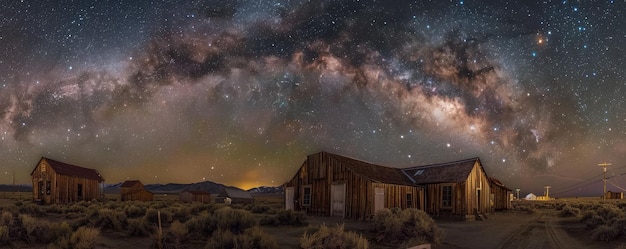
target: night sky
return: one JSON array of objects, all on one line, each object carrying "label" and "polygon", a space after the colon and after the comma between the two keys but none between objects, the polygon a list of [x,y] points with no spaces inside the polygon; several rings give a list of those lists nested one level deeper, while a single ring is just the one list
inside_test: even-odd
[{"label": "night sky", "polygon": [[[508,187],[541,193],[546,184],[556,193],[601,176],[602,170],[597,163],[610,162],[608,176],[626,172],[626,1],[469,1],[121,1],[43,1],[13,0],[5,3],[0,13],[0,174],[0,183],[10,183],[14,171],[17,183],[30,183],[30,172],[42,156],[99,170],[109,184],[136,178],[145,183],[188,183],[208,180],[244,188],[281,185],[293,176],[307,155],[323,150],[386,166],[405,167],[480,157],[488,174],[500,179]],[[612,183],[626,188],[626,181],[614,176]]]}]

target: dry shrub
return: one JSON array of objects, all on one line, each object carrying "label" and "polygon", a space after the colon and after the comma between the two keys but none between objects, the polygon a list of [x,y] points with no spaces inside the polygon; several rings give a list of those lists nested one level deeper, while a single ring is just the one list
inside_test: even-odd
[{"label": "dry shrub", "polygon": [[64,244],[64,242],[67,242],[70,237],[72,233],[72,229],[68,223],[67,222],[64,222],[60,223],[54,223],[50,224],[48,234],[47,232],[47,237],[45,242],[48,243],[52,242],[60,246]]},{"label": "dry shrub", "polygon": [[8,227],[14,224],[14,214],[8,211],[3,211],[0,217],[0,225],[3,225]]},{"label": "dry shrub", "polygon": [[443,231],[439,229],[433,219],[427,214],[421,210],[411,208],[400,211],[393,212],[389,209],[385,209],[377,211],[373,219],[373,223],[372,230],[377,234],[376,238],[380,242],[393,245],[399,245],[403,243],[406,245],[416,245],[424,243],[432,243],[437,244],[441,242],[443,238]]},{"label": "dry shrub", "polygon": [[77,249],[86,249],[95,248],[99,240],[100,230],[96,228],[85,227],[81,227],[75,232],[71,236],[70,241],[72,248]]},{"label": "dry shrub", "polygon": [[229,230],[235,234],[239,234],[248,228],[252,227],[257,225],[256,221],[252,215],[248,212],[240,209],[223,208],[216,211],[215,212],[211,220],[215,224],[216,228],[224,230]]},{"label": "dry shrub", "polygon": [[136,218],[144,216],[146,212],[146,208],[141,206],[135,205],[127,205],[124,207],[124,211],[127,217],[132,218]]},{"label": "dry shrub", "polygon": [[266,225],[279,225],[300,226],[307,225],[306,219],[306,215],[302,212],[290,210],[280,210],[275,213],[277,214],[269,215],[269,214],[262,217],[259,224]]},{"label": "dry shrub", "polygon": [[28,215],[23,214],[18,217],[21,224],[21,228],[23,229],[22,237],[26,242],[31,243],[39,241],[43,241],[44,236],[48,233],[49,227],[48,223],[38,220]]},{"label": "dry shrub", "polygon": [[183,206],[179,206],[177,207],[173,207],[171,208],[173,217],[172,218],[181,222],[183,222],[187,221],[190,217],[192,213],[192,209],[191,207]]},{"label": "dry shrub", "polygon": [[329,228],[324,224],[322,224],[317,232],[311,234],[309,235],[306,231],[300,239],[300,247],[304,249],[325,248],[348,248],[367,249],[369,246],[367,239],[353,232],[346,232],[344,228],[344,223],[333,228]]},{"label": "dry shrub", "polygon": [[161,220],[161,224],[168,224],[172,221],[172,216],[171,212],[164,210],[158,210],[154,208],[148,208],[145,213],[144,218],[149,224],[153,224],[158,225],[159,219],[159,212],[160,214]]},{"label": "dry shrub", "polygon": [[618,207],[608,203],[603,203],[602,205],[598,207],[595,211],[599,216],[603,217],[607,221],[615,218],[619,218],[624,216],[624,212],[619,208]]},{"label": "dry shrub", "polygon": [[98,215],[93,221],[94,226],[102,228],[112,229],[116,231],[123,231],[126,221],[126,214],[122,211],[109,209],[107,208],[102,209],[98,210]]},{"label": "dry shrub", "polygon": [[244,207],[244,209],[248,210],[252,213],[255,214],[274,213],[276,212],[269,206],[264,204],[249,204]]},{"label": "dry shrub", "polygon": [[1,225],[0,228],[0,245],[6,245],[10,244],[11,240],[11,238],[9,232],[9,227],[6,225]]},{"label": "dry shrub", "polygon": [[601,225],[599,226],[593,230],[591,237],[595,240],[608,242],[613,240],[621,236],[621,231],[612,227],[605,225]]},{"label": "dry shrub", "polygon": [[569,206],[569,205],[566,204],[561,207],[560,216],[565,217],[576,217],[580,215],[581,210],[577,208]]},{"label": "dry shrub", "polygon": [[127,222],[128,224],[126,229],[127,229],[129,235],[134,236],[139,236],[144,237],[150,235],[153,231],[155,227],[156,226],[150,225],[142,218],[136,218],[134,219],[128,219]]},{"label": "dry shrub", "polygon": [[257,226],[246,229],[242,234],[234,234],[229,230],[218,229],[208,240],[205,246],[206,249],[221,248],[246,249],[271,249],[278,248],[277,240],[270,235],[262,231],[262,229]]},{"label": "dry shrub", "polygon": [[19,207],[19,213],[22,214],[26,214],[37,217],[41,217],[45,216],[46,213],[43,211],[41,207],[33,203],[28,203]]},{"label": "dry shrub", "polygon": [[601,225],[605,225],[606,221],[603,217],[599,216],[595,211],[587,211],[583,216],[581,219],[581,222],[587,230],[591,230],[596,228]]}]

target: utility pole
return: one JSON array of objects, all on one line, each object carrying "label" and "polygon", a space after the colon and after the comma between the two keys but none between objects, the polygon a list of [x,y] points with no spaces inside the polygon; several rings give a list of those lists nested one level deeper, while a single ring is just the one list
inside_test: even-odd
[{"label": "utility pole", "polygon": [[606,174],[607,170],[606,167],[611,165],[611,163],[609,163],[603,162],[605,163],[598,164],[598,166],[603,167],[603,193],[602,198],[603,200],[606,199]]},{"label": "utility pole", "polygon": [[551,199],[549,197],[549,188],[550,190],[551,186],[546,186],[544,187],[546,190],[546,195],[545,195],[547,200]]}]

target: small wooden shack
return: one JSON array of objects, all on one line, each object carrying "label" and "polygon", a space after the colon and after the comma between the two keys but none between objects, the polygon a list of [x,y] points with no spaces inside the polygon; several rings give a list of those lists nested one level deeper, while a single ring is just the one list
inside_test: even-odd
[{"label": "small wooden shack", "polygon": [[425,211],[435,216],[453,217],[457,217],[465,219],[474,219],[490,210],[490,198],[491,190],[488,177],[479,158],[472,158],[463,160],[445,163],[422,166],[402,169],[403,172],[412,179],[415,183],[426,187],[426,204]]},{"label": "small wooden shack", "polygon": [[624,199],[624,195],[623,192],[617,192],[607,191],[605,195],[605,199]]},{"label": "small wooden shack", "polygon": [[180,193],[179,197],[181,201],[186,202],[193,202],[210,203],[211,201],[211,196],[209,192],[201,190],[184,190],[184,191]]},{"label": "small wooden shack", "polygon": [[232,187],[224,187],[219,193],[216,198],[216,203],[239,204],[249,204],[254,202],[254,199],[251,194],[247,191],[238,188]]},{"label": "small wooden shack", "polygon": [[120,192],[122,201],[152,201],[154,196],[153,193],[145,189],[145,186],[138,180],[127,180],[120,185]]},{"label": "small wooden shack", "polygon": [[97,170],[77,166],[42,157],[37,164],[31,173],[33,188],[33,201],[42,204],[55,204],[70,203],[85,200],[90,200],[98,198],[101,194],[100,183],[104,182],[104,179]]},{"label": "small wooden shack", "polygon": [[497,179],[493,177],[489,177],[489,180],[491,192],[490,201],[492,210],[506,210],[511,209],[512,190],[504,186],[502,182]]},{"label": "small wooden shack", "polygon": [[400,169],[377,165],[326,152],[320,152],[308,156],[293,178],[285,184],[285,208],[305,212],[310,215],[331,216],[358,219],[366,219],[370,217],[378,210],[385,208],[414,208],[423,209],[424,199],[423,188],[414,184]]}]

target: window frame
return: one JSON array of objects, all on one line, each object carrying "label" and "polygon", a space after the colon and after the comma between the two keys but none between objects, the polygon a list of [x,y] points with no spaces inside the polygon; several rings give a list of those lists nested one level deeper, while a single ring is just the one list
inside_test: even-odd
[{"label": "window frame", "polygon": [[407,192],[406,195],[406,208],[413,208],[413,193],[411,192]]},{"label": "window frame", "polygon": [[453,206],[454,195],[453,186],[452,184],[445,184],[447,185],[442,185],[441,194],[441,207],[444,208],[452,208]]},{"label": "window frame", "polygon": [[[312,186],[310,185],[303,185],[302,188],[302,206],[311,206],[312,202]],[[307,192],[308,189],[308,194]]]}]

